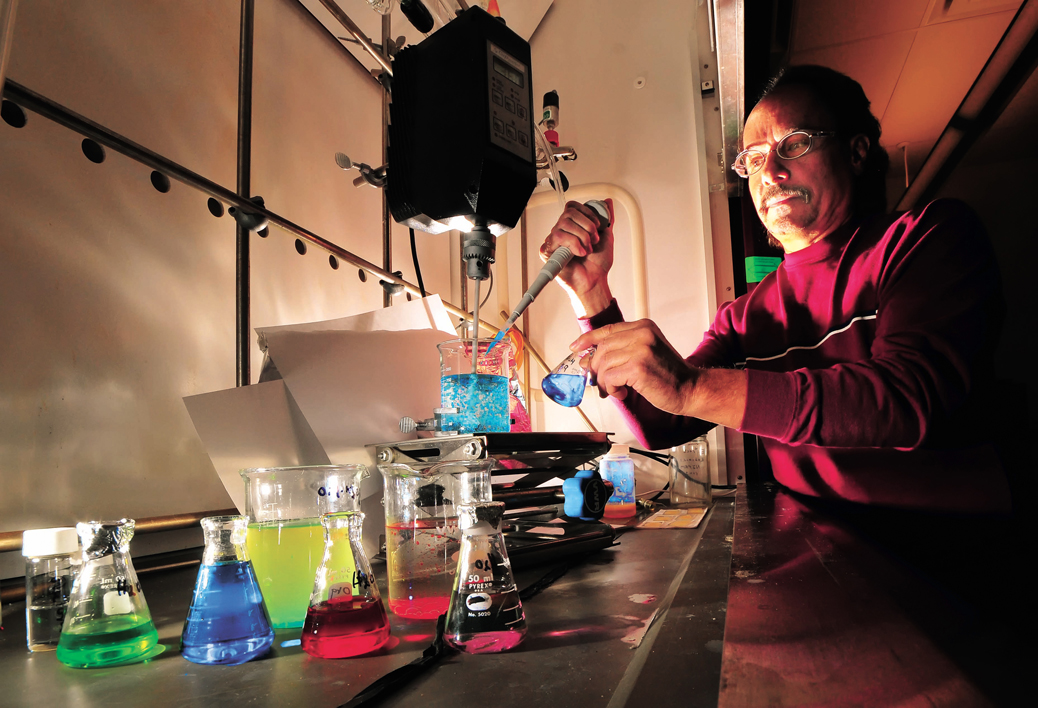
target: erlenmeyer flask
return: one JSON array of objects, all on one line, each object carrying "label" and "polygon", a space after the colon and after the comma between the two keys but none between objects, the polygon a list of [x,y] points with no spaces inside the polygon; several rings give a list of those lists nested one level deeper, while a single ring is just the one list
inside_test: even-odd
[{"label": "erlenmeyer flask", "polygon": [[245,546],[248,518],[244,516],[206,517],[200,521],[205,535],[205,552],[197,578],[192,601],[182,635],[182,653],[185,659],[200,664],[238,665],[266,653],[273,643],[274,634],[257,580]]},{"label": "erlenmeyer flask", "polygon": [[514,648],[523,641],[526,631],[525,617],[515,584],[501,530],[504,502],[479,502],[458,506],[458,519],[463,533],[455,584],[446,618],[444,640],[454,648],[473,654],[501,652]]},{"label": "erlenmeyer flask", "polygon": [[364,514],[359,511],[323,514],[321,522],[324,527],[325,541],[324,555],[316,576],[302,632],[301,646],[308,654],[321,658],[344,658],[373,651],[385,644],[390,635],[390,625],[368,560],[363,548],[361,538]]},{"label": "erlenmeyer flask", "polygon": [[129,543],[133,536],[135,522],[131,518],[117,521],[95,521],[76,524],[83,550],[83,566],[75,582],[57,649],[57,660],[71,667],[86,668],[109,666],[142,660],[161,653],[162,647],[129,555]]},{"label": "erlenmeyer flask", "polygon": [[591,357],[597,349],[593,347],[582,352],[573,353],[568,356],[542,380],[542,391],[553,401],[563,406],[572,407],[579,405],[582,399],[590,377],[590,370],[581,365],[581,361],[584,356]]}]

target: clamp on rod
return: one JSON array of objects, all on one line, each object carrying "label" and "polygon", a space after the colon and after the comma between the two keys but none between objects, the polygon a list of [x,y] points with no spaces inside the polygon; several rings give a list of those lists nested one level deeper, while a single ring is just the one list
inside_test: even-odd
[{"label": "clamp on rod", "polygon": [[387,75],[392,77],[393,73],[390,61],[371,41],[338,5],[332,0],[320,0],[321,3],[332,15],[357,41],[382,68]]}]

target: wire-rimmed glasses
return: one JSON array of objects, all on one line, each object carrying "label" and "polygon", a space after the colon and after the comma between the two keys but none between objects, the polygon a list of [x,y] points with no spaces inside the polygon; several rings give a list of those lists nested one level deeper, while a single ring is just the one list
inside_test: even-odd
[{"label": "wire-rimmed glasses", "polygon": [[[781,158],[785,160],[797,159],[812,151],[814,138],[831,137],[837,134],[833,131],[818,131],[796,130],[786,135],[777,141],[772,149]],[[740,177],[745,178],[759,171],[767,161],[767,151],[753,148],[742,151],[735,158],[732,168]]]}]

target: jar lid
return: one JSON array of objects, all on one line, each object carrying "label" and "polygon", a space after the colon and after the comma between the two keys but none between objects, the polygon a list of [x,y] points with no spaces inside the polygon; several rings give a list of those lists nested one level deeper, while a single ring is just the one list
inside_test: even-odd
[{"label": "jar lid", "polygon": [[612,445],[608,454],[618,456],[627,456],[630,450],[629,445],[623,444],[612,444]]},{"label": "jar lid", "polygon": [[79,539],[76,529],[71,527],[56,528],[29,530],[23,532],[22,555],[28,557],[39,557],[79,553]]}]

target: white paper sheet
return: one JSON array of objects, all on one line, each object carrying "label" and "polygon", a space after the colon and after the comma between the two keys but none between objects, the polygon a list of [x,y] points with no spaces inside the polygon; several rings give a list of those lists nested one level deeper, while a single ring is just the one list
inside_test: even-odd
[{"label": "white paper sheet", "polygon": [[282,380],[187,397],[184,401],[196,430],[227,492],[241,514],[245,511],[244,484],[238,472],[243,468],[329,464],[329,458]]},{"label": "white paper sheet", "polygon": [[420,419],[431,417],[439,402],[439,362],[436,344],[457,335],[438,295],[374,311],[327,321],[257,328],[263,347],[281,372],[282,380],[184,398],[192,421],[230,497],[244,510],[244,489],[237,470],[248,467],[338,463],[366,464],[373,473],[361,487],[362,499],[381,491],[381,481],[366,445],[410,437],[399,432],[399,419],[404,416]]}]

